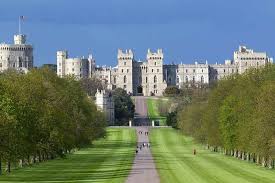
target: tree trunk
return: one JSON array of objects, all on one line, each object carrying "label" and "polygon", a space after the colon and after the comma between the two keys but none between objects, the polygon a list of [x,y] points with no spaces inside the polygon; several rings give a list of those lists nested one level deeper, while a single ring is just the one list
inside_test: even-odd
[{"label": "tree trunk", "polygon": [[22,168],[23,166],[23,160],[21,158],[19,161],[19,167]]},{"label": "tree trunk", "polygon": [[246,155],[246,159],[249,163],[250,159],[250,153],[247,153]]},{"label": "tree trunk", "polygon": [[268,167],[269,169],[273,169],[274,167],[274,162],[272,158],[270,157],[269,156],[268,163]]},{"label": "tree trunk", "polygon": [[237,159],[238,155],[238,152],[235,148],[234,153],[234,157],[236,157]]},{"label": "tree trunk", "polygon": [[31,163],[30,155],[29,154],[27,158],[28,164],[29,166]]},{"label": "tree trunk", "polygon": [[266,158],[264,156],[262,159],[262,167],[266,167]]},{"label": "tree trunk", "polygon": [[242,160],[245,160],[245,152],[243,152],[242,155]]},{"label": "tree trunk", "polygon": [[38,156],[38,161],[41,162],[41,153],[39,151]]},{"label": "tree trunk", "polygon": [[2,162],[0,157],[0,175],[2,175]]},{"label": "tree trunk", "polygon": [[256,160],[256,164],[260,164],[260,157],[261,156],[257,155]]},{"label": "tree trunk", "polygon": [[6,167],[6,172],[9,173],[11,172],[11,165],[10,161],[8,161]]}]

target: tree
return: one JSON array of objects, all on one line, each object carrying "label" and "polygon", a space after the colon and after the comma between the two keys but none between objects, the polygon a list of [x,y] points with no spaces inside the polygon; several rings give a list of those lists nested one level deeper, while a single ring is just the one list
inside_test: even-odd
[{"label": "tree", "polygon": [[127,93],[126,91],[120,88],[116,88],[112,93],[115,106],[115,116],[116,120],[115,124],[118,125],[127,125],[130,119],[133,119],[135,111],[135,106],[131,98]]},{"label": "tree", "polygon": [[180,94],[180,90],[175,86],[168,86],[164,91],[163,95],[166,96],[170,96],[168,97],[175,96],[176,96]]},{"label": "tree", "polygon": [[102,82],[98,79],[94,77],[90,78],[83,78],[80,80],[81,86],[86,93],[90,96],[93,96],[94,97],[96,93],[97,89],[102,90],[105,88],[105,87]]}]

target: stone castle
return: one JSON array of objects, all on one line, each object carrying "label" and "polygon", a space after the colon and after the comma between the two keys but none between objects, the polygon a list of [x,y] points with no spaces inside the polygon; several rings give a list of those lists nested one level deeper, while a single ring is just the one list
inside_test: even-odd
[{"label": "stone castle", "polygon": [[0,72],[1,72],[8,69],[15,69],[19,71],[24,73],[28,72],[29,69],[33,68],[33,49],[32,45],[26,44],[26,35],[20,34],[16,35],[14,35],[14,44],[10,44],[2,43],[0,45]]},{"label": "stone castle", "polygon": [[268,57],[265,52],[256,52],[243,46],[240,46],[238,51],[234,52],[233,60],[226,60],[224,64],[210,64],[206,61],[202,63],[197,61],[193,64],[172,64],[168,65],[164,64],[164,52],[160,49],[153,53],[149,48],[145,61],[137,61],[132,50],[121,51],[119,48],[117,56],[117,66],[113,68],[109,67],[96,67],[94,59],[90,57],[88,59],[80,58],[71,59],[67,57],[67,52],[61,51],[57,52],[57,74],[62,77],[65,75],[70,74],[74,75],[78,78],[87,77],[97,77],[106,85],[108,89],[112,90],[116,88],[124,88],[130,95],[161,96],[167,86],[175,86],[179,87],[202,84],[208,85],[210,83],[235,73],[243,74],[248,68],[257,68],[262,67],[269,63],[273,63],[273,59]]},{"label": "stone castle", "polygon": [[95,104],[97,105],[98,109],[99,110],[104,112],[106,119],[109,125],[114,125],[115,119],[114,103],[113,100],[111,93],[109,93],[104,90],[97,90],[96,95],[95,93],[96,100]]}]

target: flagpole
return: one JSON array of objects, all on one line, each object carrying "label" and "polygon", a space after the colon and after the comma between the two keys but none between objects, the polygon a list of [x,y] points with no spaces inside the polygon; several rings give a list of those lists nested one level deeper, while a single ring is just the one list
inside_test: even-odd
[{"label": "flagpole", "polygon": [[19,15],[19,35],[21,35],[21,17]]}]

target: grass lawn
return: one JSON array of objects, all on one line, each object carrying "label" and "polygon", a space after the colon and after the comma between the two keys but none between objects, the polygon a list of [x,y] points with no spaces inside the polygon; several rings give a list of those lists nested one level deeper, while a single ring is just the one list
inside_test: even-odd
[{"label": "grass lawn", "polygon": [[33,166],[15,170],[9,175],[4,175],[0,176],[0,182],[64,182],[65,183],[73,182],[97,182],[120,183],[124,182],[127,177],[132,166],[132,162],[134,158],[135,154],[136,137],[134,129],[123,129],[113,128],[108,130],[108,134],[106,139],[96,141],[92,147],[86,148],[67,156],[66,159],[56,159]]},{"label": "grass lawn", "polygon": [[157,105],[158,100],[153,98],[149,98],[148,97],[147,102],[148,115],[151,120],[156,120],[154,121],[158,120],[160,122],[160,126],[165,126],[166,124],[166,117],[160,115],[158,109]]},{"label": "grass lawn", "polygon": [[[152,147],[152,151],[162,183],[268,183],[275,182],[275,171],[267,169],[245,161],[243,161],[217,153],[213,153],[207,150],[204,150],[202,146],[195,144],[192,140],[192,138],[184,136],[175,130],[166,128],[168,129],[151,129],[150,138]],[[198,151],[196,156],[192,154],[194,147]]]}]

